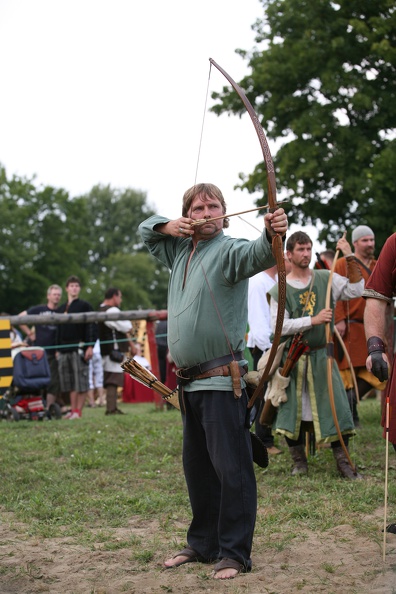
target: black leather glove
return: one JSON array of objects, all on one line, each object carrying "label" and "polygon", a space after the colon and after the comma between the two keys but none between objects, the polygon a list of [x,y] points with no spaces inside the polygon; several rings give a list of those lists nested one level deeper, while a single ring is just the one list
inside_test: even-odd
[{"label": "black leather glove", "polygon": [[388,364],[383,358],[382,354],[385,353],[385,347],[383,341],[378,337],[370,337],[367,342],[368,353],[371,357],[372,365],[372,372],[375,377],[380,381],[384,381],[388,379]]}]

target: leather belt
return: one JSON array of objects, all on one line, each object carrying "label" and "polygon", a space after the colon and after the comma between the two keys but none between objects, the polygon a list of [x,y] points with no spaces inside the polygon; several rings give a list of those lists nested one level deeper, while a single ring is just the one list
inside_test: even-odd
[{"label": "leather belt", "polygon": [[308,355],[312,352],[313,352],[326,348],[327,345],[325,344],[314,347],[308,347],[306,354],[308,354]]},{"label": "leather belt", "polygon": [[[229,376],[231,375],[229,366],[227,365],[222,365],[224,366],[219,366],[209,370],[204,373],[197,376],[194,376],[194,380],[203,379],[208,377],[219,376]],[[247,372],[247,370],[245,366],[241,367],[240,365],[239,370],[241,377]]]},{"label": "leather belt", "polygon": [[229,354],[206,362],[199,364],[189,368],[181,368],[177,369],[178,375],[180,372],[180,377],[183,377],[187,379],[192,379],[196,376],[204,373],[216,367],[220,366],[225,365],[233,360],[237,361],[242,360],[244,352],[240,351],[233,354],[234,355]]}]

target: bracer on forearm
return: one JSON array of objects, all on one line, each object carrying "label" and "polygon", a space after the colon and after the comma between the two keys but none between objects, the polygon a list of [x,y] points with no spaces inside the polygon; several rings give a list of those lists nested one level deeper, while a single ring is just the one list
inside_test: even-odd
[{"label": "bracer on forearm", "polygon": [[372,374],[376,377],[382,382],[388,379],[388,366],[387,362],[383,358],[382,354],[386,352],[384,343],[381,338],[376,336],[371,336],[367,341],[367,348],[368,354],[371,358],[372,362]]}]

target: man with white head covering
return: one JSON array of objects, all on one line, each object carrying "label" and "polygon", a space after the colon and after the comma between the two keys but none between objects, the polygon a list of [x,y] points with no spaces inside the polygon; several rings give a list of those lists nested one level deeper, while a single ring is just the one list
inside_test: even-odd
[{"label": "man with white head covering", "polygon": [[[361,297],[345,302],[341,301],[337,302],[335,312],[335,325],[343,339],[355,372],[359,396],[363,396],[373,388],[382,390],[386,385],[380,382],[373,374],[368,372],[365,365],[367,354],[363,346],[365,342],[365,334],[363,320],[365,305],[365,299]],[[375,238],[373,230],[365,225],[360,225],[352,231],[352,241],[354,252],[351,256],[357,261],[366,285],[376,262],[374,258]],[[357,411],[357,398],[348,361],[343,353],[341,348],[337,348],[336,358],[348,397],[353,415],[355,426],[359,426],[359,419]],[[336,262],[335,272],[346,277],[346,258],[341,258]]]}]

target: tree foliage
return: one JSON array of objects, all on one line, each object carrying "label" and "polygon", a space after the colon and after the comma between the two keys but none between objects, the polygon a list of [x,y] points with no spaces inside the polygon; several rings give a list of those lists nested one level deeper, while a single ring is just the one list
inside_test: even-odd
[{"label": "tree foliage", "polygon": [[[293,200],[288,213],[292,222],[303,225],[309,223],[323,225],[319,238],[333,242],[342,230],[366,223],[374,228],[379,248],[395,229],[395,183],[393,174],[396,163],[396,8],[394,0],[262,0],[266,16],[254,24],[258,46],[251,51],[236,50],[248,62],[252,72],[239,82],[260,117],[268,137],[277,141],[280,146],[275,159],[278,190]],[[212,94],[219,101],[212,110],[219,114],[225,112],[242,114],[244,109],[232,89],[225,87],[222,92]],[[261,162],[250,175],[240,174],[241,186],[251,192],[265,192],[266,180],[265,164]]]},{"label": "tree foliage", "polygon": [[0,164],[0,282],[0,307],[2,312],[16,314],[32,305],[45,302],[47,286],[55,283],[64,287],[67,277],[72,274],[79,276],[83,285],[82,297],[88,299],[95,309],[103,299],[104,292],[110,286],[117,286],[124,292],[123,309],[155,308],[166,309],[168,273],[167,269],[157,263],[146,251],[137,232],[139,223],[154,213],[148,205],[144,194],[130,189],[121,190],[98,186],[94,187],[88,195],[72,198],[65,190],[48,187],[39,187],[31,180],[15,176],[8,179],[4,168]]}]

